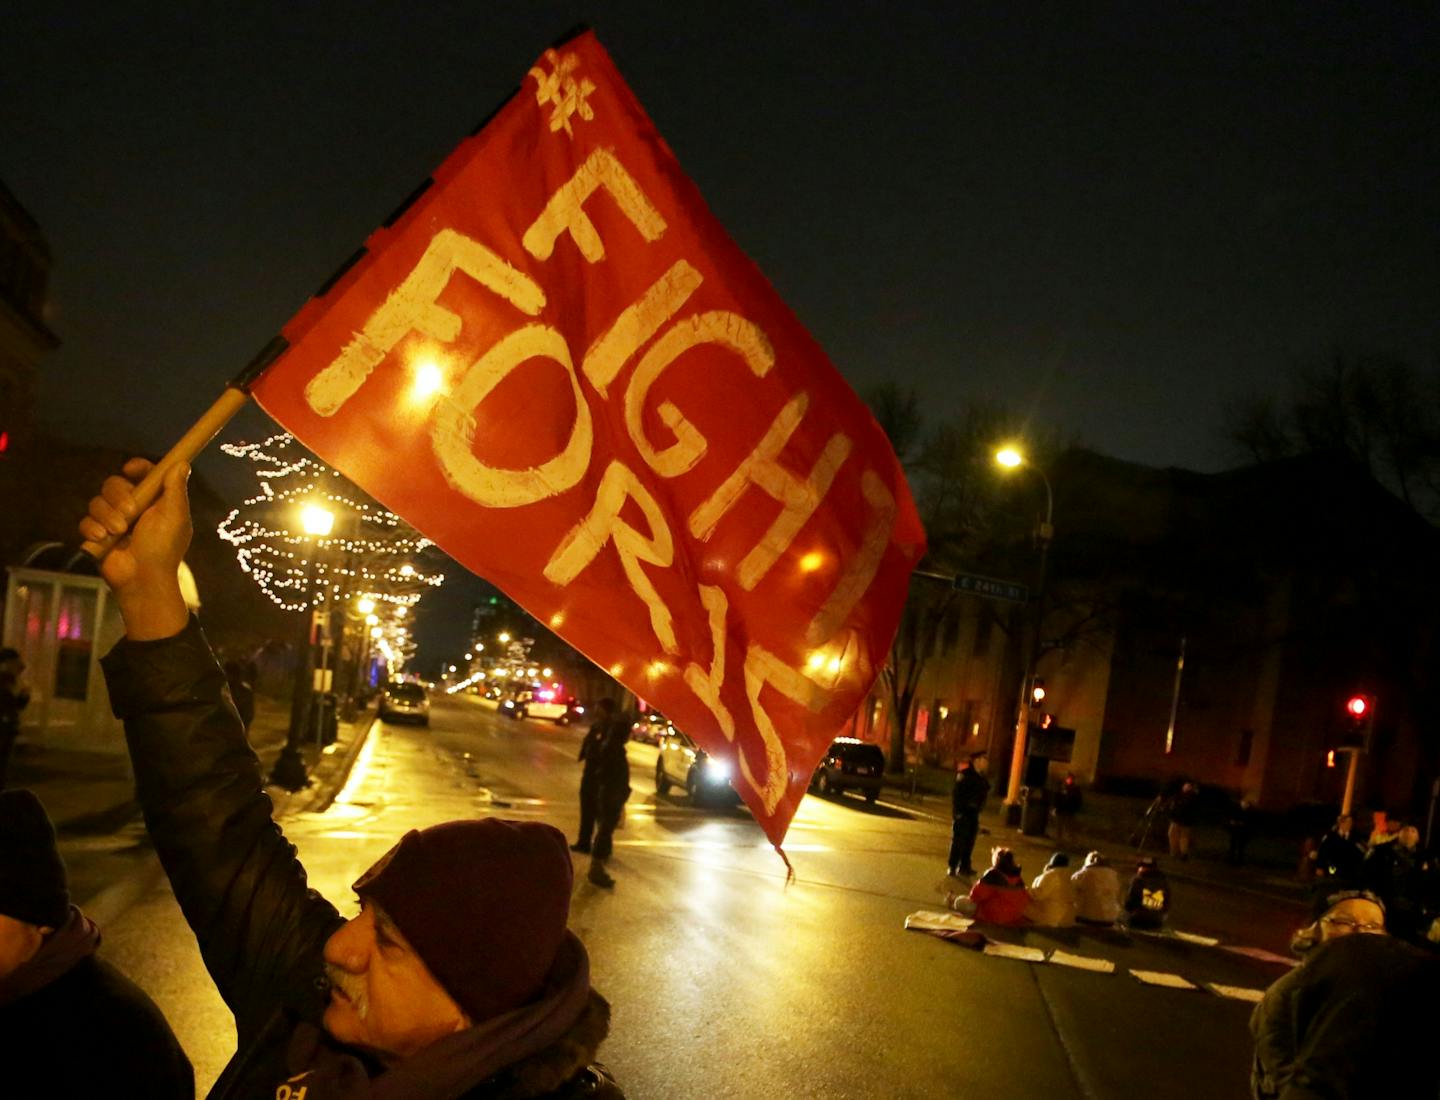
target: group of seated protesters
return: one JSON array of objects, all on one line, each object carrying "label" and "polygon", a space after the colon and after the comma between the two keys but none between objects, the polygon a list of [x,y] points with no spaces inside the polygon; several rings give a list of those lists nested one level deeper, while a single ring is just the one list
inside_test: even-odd
[{"label": "group of seated protesters", "polygon": [[967,897],[950,896],[951,907],[986,923],[1010,926],[1026,924],[1049,927],[1069,927],[1077,924],[1106,927],[1121,923],[1132,929],[1155,930],[1162,928],[1171,903],[1169,882],[1153,857],[1141,857],[1127,889],[1122,892],[1119,875],[1098,850],[1088,853],[1080,870],[1071,873],[1069,855],[1056,851],[1027,889],[1013,850],[1007,847],[992,848],[990,868],[974,883]]}]

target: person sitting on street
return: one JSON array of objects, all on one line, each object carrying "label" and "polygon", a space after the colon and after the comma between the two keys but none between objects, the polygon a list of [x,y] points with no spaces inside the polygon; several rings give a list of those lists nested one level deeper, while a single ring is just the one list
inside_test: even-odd
[{"label": "person sitting on street", "polygon": [[1077,921],[1082,924],[1107,927],[1114,925],[1121,913],[1121,886],[1117,872],[1110,866],[1098,850],[1087,853],[1082,869],[1070,877],[1075,890]]},{"label": "person sitting on street", "polygon": [[148,831],[206,964],[236,1022],[240,1047],[210,1094],[212,1098],[367,1096],[371,1098],[619,1097],[619,1088],[592,1058],[608,1031],[609,1005],[591,988],[586,948],[567,927],[573,873],[564,835],[550,825],[490,818],[449,822],[409,832],[354,883],[360,913],[348,921],[307,885],[305,869],[271,815],[262,776],[207,640],[182,600],[176,575],[192,533],[183,464],[167,470],[158,502],[141,511],[132,488],[152,464],[134,459],[94,497],[79,532],[88,540],[124,535],[100,565],[125,621],[125,636],[102,661],[112,705],[122,719]]},{"label": "person sitting on street", "polygon": [[0,792],[0,1094],[15,1097],[93,1097],[113,1095],[193,1100],[195,1089],[193,1068],[163,1015],[150,997],[114,967],[96,956],[101,931],[70,900],[67,870],[57,848],[54,828],[39,799],[28,789]]},{"label": "person sitting on street", "polygon": [[1291,948],[1302,955],[1302,964],[1271,985],[1252,1013],[1249,1026],[1255,1044],[1251,1078],[1253,1100],[1311,1097],[1433,1097],[1440,1094],[1440,1062],[1427,1052],[1433,1028],[1429,1016],[1417,1007],[1431,1002],[1440,973],[1440,961],[1386,934],[1386,912],[1379,898],[1366,891],[1342,890],[1316,896],[1312,923],[1296,933]]},{"label": "person sitting on street", "polygon": [[1026,911],[1031,899],[1024,885],[1021,870],[1011,849],[1004,847],[993,848],[991,866],[970,889],[969,900],[975,904],[974,916],[976,920],[999,925],[1018,925],[1026,923]]},{"label": "person sitting on street", "polygon": [[1144,857],[1139,862],[1136,872],[1131,881],[1124,903],[1127,926],[1132,929],[1145,930],[1158,930],[1163,928],[1171,903],[1171,893],[1168,880],[1153,857]]},{"label": "person sitting on street", "polygon": [[1044,871],[1033,881],[1030,889],[1031,901],[1025,912],[1026,918],[1033,924],[1050,927],[1069,927],[1076,923],[1077,905],[1076,892],[1069,867],[1069,856],[1063,852],[1055,852],[1051,857]]},{"label": "person sitting on street", "polygon": [[1362,880],[1362,867],[1365,853],[1363,847],[1353,835],[1353,816],[1345,812],[1337,818],[1333,827],[1327,832],[1311,855],[1317,878],[1322,880],[1321,889],[1331,892],[1343,887],[1358,888]]}]

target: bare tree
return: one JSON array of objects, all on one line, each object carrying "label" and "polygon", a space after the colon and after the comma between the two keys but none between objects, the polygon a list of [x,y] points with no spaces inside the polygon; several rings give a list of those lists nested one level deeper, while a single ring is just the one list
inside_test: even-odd
[{"label": "bare tree", "polygon": [[1292,372],[1288,396],[1283,402],[1274,395],[1257,395],[1226,409],[1226,435],[1250,460],[1267,461],[1292,455],[1325,452],[1343,454],[1364,467],[1411,508],[1433,522],[1440,518],[1440,369],[1421,370],[1403,361],[1381,355],[1351,356],[1336,353],[1327,360],[1300,365]]}]

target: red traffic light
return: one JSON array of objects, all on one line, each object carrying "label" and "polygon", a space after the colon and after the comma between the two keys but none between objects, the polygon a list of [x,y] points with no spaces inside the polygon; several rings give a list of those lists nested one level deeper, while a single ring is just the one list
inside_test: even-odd
[{"label": "red traffic light", "polygon": [[1367,713],[1370,707],[1369,701],[1366,696],[1358,695],[1350,698],[1346,704],[1346,710],[1351,717],[1357,719],[1363,718]]}]

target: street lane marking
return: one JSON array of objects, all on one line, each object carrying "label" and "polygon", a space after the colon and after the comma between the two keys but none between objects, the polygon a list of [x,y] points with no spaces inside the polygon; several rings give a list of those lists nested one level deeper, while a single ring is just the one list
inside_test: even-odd
[{"label": "street lane marking", "polygon": [[1199,987],[1179,975],[1171,973],[1136,969],[1131,968],[1128,972],[1142,983],[1169,988],[1193,990]]},{"label": "street lane marking", "polygon": [[983,949],[983,953],[988,956],[1006,958],[1033,963],[1046,963],[1046,955],[1044,950],[1037,948],[999,942],[988,942]]},{"label": "street lane marking", "polygon": [[1217,995],[1250,1003],[1258,1003],[1264,999],[1264,990],[1227,985],[1205,981],[1204,986]]},{"label": "street lane marking", "polygon": [[1050,956],[1050,961],[1060,965],[1095,972],[1110,974],[1115,972],[1116,965],[1113,961],[1103,958],[1074,954],[1059,949],[1055,949]]}]

